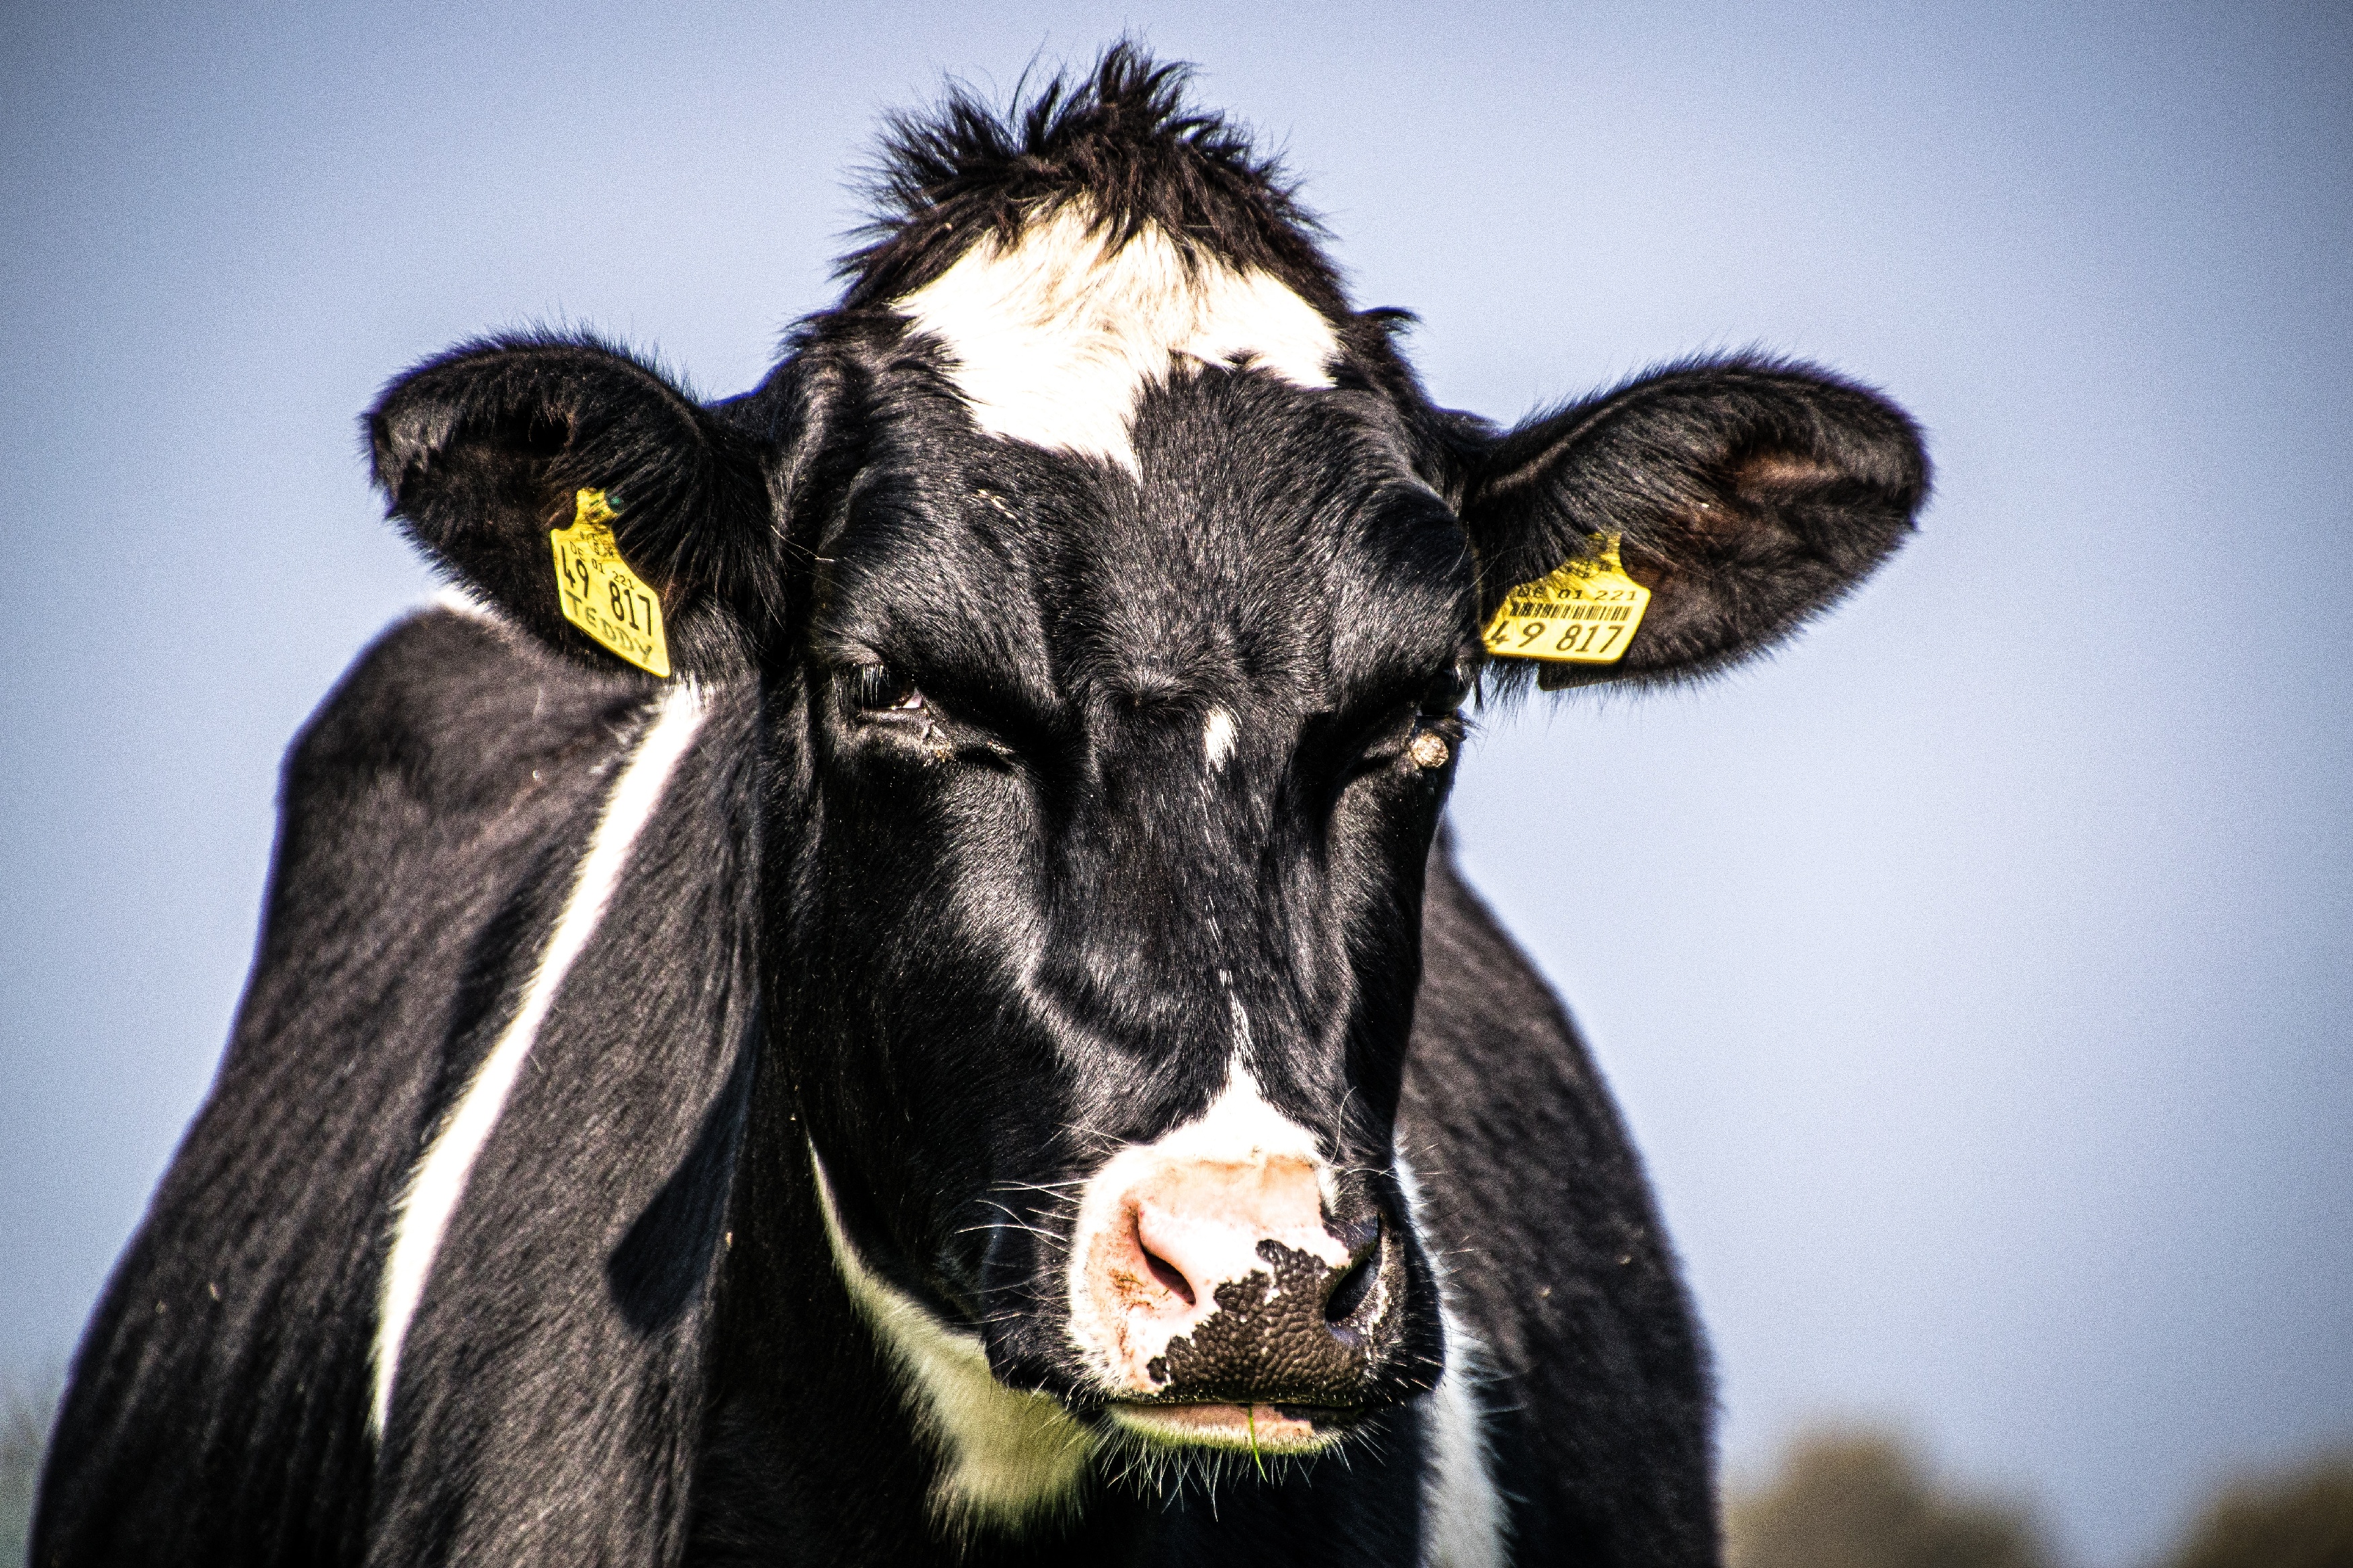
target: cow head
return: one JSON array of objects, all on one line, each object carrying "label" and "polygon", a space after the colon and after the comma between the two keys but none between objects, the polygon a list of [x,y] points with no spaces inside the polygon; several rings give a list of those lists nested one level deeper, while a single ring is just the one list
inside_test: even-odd
[{"label": "cow head", "polygon": [[1053,1450],[1062,1427],[1173,1451],[1313,1451],[1431,1385],[1444,1363],[1437,1286],[1391,1137],[1418,984],[1422,873],[1464,739],[1466,698],[1525,679],[1525,666],[1486,657],[1480,633],[1508,591],[1618,536],[1626,569],[1654,594],[1647,620],[1605,678],[1641,683],[1704,673],[1765,646],[1841,595],[1894,548],[1926,491],[1926,463],[1907,419],[1868,392],[1806,367],[1751,358],[1684,363],[1504,431],[1430,406],[1392,341],[1396,313],[1354,311],[1281,183],[1230,130],[1178,107],[1176,77],[1119,49],[1077,90],[1052,89],[1015,126],[960,100],[892,146],[892,215],[757,392],[702,405],[647,363],[585,339],[508,339],[466,347],[406,376],[369,417],[377,475],[397,514],[448,572],[519,626],[586,660],[612,662],[562,618],[548,541],[585,488],[605,492],[621,555],[660,595],[676,681],[758,683],[769,755],[763,815],[770,1053],[843,1276],[919,1380],[1030,1405]]}]

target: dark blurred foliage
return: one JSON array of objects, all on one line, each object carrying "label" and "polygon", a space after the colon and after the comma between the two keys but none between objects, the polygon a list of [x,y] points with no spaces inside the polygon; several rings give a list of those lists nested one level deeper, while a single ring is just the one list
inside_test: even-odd
[{"label": "dark blurred foliage", "polygon": [[[1730,1497],[1725,1518],[1728,1568],[2052,1568],[2057,1561],[2021,1504],[1940,1484],[1912,1443],[1893,1434],[1875,1430],[1826,1429],[1796,1440],[1767,1485]],[[2235,1481],[2220,1491],[2191,1525],[2183,1541],[2158,1560],[2162,1568],[2353,1568],[2353,1452],[2328,1457],[2289,1471]]]},{"label": "dark blurred foliage", "polygon": [[0,1565],[14,1568],[26,1560],[32,1507],[43,1454],[61,1390],[61,1377],[53,1374],[32,1386],[10,1381],[0,1386]]},{"label": "dark blurred foliage", "polygon": [[2188,1541],[2168,1561],[2167,1568],[2353,1568],[2353,1453],[2327,1458],[2289,1473],[2236,1483],[2224,1489],[2192,1525]]},{"label": "dark blurred foliage", "polygon": [[1871,1432],[1826,1432],[1799,1440],[1783,1460],[1778,1477],[1760,1490],[1734,1497],[1725,1514],[1729,1568],[2049,1568],[2053,1560],[2022,1509],[2003,1501],[1950,1491],[1937,1485],[1913,1447],[1891,1435]]}]

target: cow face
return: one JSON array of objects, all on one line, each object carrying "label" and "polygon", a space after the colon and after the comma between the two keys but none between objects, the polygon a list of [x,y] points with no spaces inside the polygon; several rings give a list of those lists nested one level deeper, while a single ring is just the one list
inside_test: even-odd
[{"label": "cow face", "polygon": [[[1314,1447],[1437,1374],[1436,1300],[1396,1185],[1389,1139],[1417,973],[1420,874],[1463,731],[1458,710],[1475,664],[1476,584],[1470,548],[1395,405],[1330,384],[1336,336],[1316,321],[1316,385],[1274,367],[1243,340],[1219,363],[1122,343],[1155,370],[1124,385],[1078,353],[1062,390],[1007,412],[986,402],[987,349],[911,310],[881,344],[811,343],[804,353],[854,355],[873,387],[863,459],[821,528],[788,724],[805,767],[807,816],[778,834],[797,859],[779,921],[793,964],[780,982],[811,1128],[849,1243],[919,1271],[906,1288],[958,1321],[985,1324],[996,1374],[1180,1441]],[[1203,309],[1163,304],[1179,331],[1199,332]]]},{"label": "cow face", "polygon": [[[1312,1451],[1434,1383],[1444,1362],[1437,1292],[1391,1137],[1418,983],[1421,873],[1463,739],[1462,700],[1527,673],[1482,654],[1479,631],[1508,591],[1615,537],[1652,608],[1609,679],[1687,678],[1763,647],[1857,581],[1893,547],[1926,491],[1926,464],[1905,416],[1867,392],[1806,368],[1746,358],[1678,366],[1504,432],[1429,406],[1377,317],[1353,314],[1264,171],[1175,132],[1038,122],[1022,180],[1092,133],[1093,185],[1039,195],[976,175],[866,256],[841,309],[812,321],[757,393],[702,407],[646,365],[587,341],[512,340],[467,347],[406,377],[370,417],[378,480],[427,551],[522,627],[586,659],[609,659],[562,620],[547,539],[587,488],[612,499],[619,552],[660,594],[677,679],[759,683],[770,750],[765,821],[771,1069],[785,1077],[836,1262],[957,1444],[955,1411],[1005,1399],[1062,1455],[1060,1423],[1161,1448]],[[1190,156],[1209,172],[1165,190],[1144,176]],[[901,153],[984,165],[986,152],[928,144]],[[1102,174],[1114,143],[1134,153],[1132,179]]]}]

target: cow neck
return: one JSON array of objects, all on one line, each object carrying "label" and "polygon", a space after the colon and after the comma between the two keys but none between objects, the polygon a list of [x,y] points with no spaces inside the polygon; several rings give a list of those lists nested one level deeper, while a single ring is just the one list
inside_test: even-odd
[{"label": "cow neck", "polygon": [[1069,1519],[1082,1504],[1096,1439],[1050,1394],[1008,1388],[993,1376],[980,1334],[944,1320],[937,1311],[875,1270],[844,1217],[821,1157],[812,1142],[808,1150],[813,1181],[835,1273],[892,1366],[902,1402],[933,1457],[935,1470],[924,1506],[941,1532],[954,1536],[989,1533],[1023,1534]]},{"label": "cow neck", "polygon": [[[1131,1497],[1104,1490],[1062,1445],[1069,1417],[1028,1407],[1031,1426],[1000,1448],[977,1447],[943,1427],[938,1388],[916,1382],[926,1373],[985,1373],[937,1321],[909,1321],[903,1311],[930,1312],[881,1279],[854,1249],[840,1268],[823,1182],[771,1042],[738,1181],[722,1289],[705,1457],[696,1481],[696,1540],[712,1547],[755,1542],[785,1562],[887,1561],[906,1565],[1084,1563],[1119,1561],[1148,1530],[1148,1513]],[[1067,1505],[1047,1510],[1004,1507],[1035,1487],[1018,1470],[1024,1455],[1069,1467],[1055,1479]],[[987,1392],[1021,1408],[1046,1396],[1020,1394],[990,1383]]]}]

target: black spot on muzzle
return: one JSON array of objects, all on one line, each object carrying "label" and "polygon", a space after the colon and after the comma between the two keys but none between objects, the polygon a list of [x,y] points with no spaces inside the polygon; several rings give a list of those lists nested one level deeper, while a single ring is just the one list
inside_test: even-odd
[{"label": "black spot on muzzle", "polygon": [[1365,1405],[1379,1347],[1395,1336],[1402,1273],[1393,1246],[1381,1245],[1374,1256],[1335,1268],[1314,1256],[1268,1239],[1255,1248],[1270,1268],[1219,1285],[1213,1295],[1219,1310],[1187,1334],[1175,1336],[1145,1369],[1158,1388],[1148,1403],[1261,1403],[1349,1409]]}]

